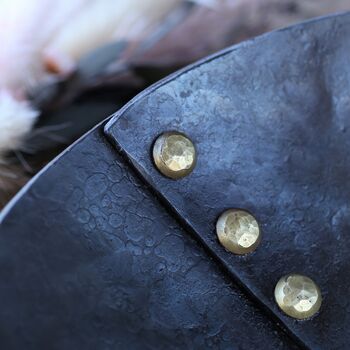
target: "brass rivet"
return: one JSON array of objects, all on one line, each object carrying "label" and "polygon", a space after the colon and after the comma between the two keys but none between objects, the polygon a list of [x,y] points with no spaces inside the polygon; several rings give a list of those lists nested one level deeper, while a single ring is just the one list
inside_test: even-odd
[{"label": "brass rivet", "polygon": [[305,276],[296,274],[291,274],[283,277],[279,280],[275,288],[275,298],[276,302],[282,311],[287,314],[287,315],[297,319],[305,319],[310,317],[317,313],[320,308],[322,302],[322,298],[320,290],[313,280]]},{"label": "brass rivet", "polygon": [[243,210],[233,209],[229,209],[222,214],[219,218],[216,225],[216,230],[220,243],[229,251],[240,255],[249,253],[255,250],[259,244],[261,239],[261,235],[259,226],[255,218],[247,212]]},{"label": "brass rivet", "polygon": [[179,132],[166,132],[159,136],[156,140],[153,147],[153,158],[157,168],[164,175],[173,179],[178,179],[186,176],[191,173],[195,166],[196,160],[196,150],[191,140],[185,135]]}]

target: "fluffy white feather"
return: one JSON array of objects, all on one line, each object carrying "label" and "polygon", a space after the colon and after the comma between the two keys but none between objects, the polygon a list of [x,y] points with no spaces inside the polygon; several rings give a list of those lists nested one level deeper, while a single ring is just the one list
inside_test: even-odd
[{"label": "fluffy white feather", "polygon": [[17,99],[8,91],[4,89],[0,89],[0,156],[5,154],[6,152],[20,149],[25,138],[33,127],[39,112],[32,108],[27,101]]},{"label": "fluffy white feather", "polygon": [[40,113],[32,107],[27,97],[29,91],[43,83],[53,71],[57,74],[64,75],[74,69],[76,63],[83,55],[96,48],[117,38],[136,40],[143,36],[152,28],[171,10],[183,0],[127,0],[62,0],[58,1],[46,0],[0,0],[0,39],[1,45],[0,58],[0,203],[5,192],[13,187],[13,174],[12,167],[5,162],[6,152],[20,150],[25,139],[29,134]]},{"label": "fluffy white feather", "polygon": [[122,0],[117,1],[113,0],[90,0],[87,6],[82,6],[76,15],[67,19],[62,27],[51,39],[49,44],[45,48],[43,54],[44,63],[49,67],[53,67],[55,71],[62,73],[72,68],[77,60],[89,52],[100,46],[119,39],[133,41],[137,41],[144,37],[176,6],[180,4],[184,0],[130,0],[126,1]]}]

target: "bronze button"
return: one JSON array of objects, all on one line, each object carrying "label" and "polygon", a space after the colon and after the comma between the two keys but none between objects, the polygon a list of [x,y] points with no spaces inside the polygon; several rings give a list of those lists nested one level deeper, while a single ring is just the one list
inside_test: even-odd
[{"label": "bronze button", "polygon": [[156,140],[153,147],[153,158],[157,168],[163,175],[173,179],[178,179],[186,176],[191,173],[195,166],[196,160],[196,150],[191,140],[185,135],[179,132],[166,132],[159,136]]},{"label": "bronze button", "polygon": [[278,282],[275,288],[275,299],[281,310],[289,316],[298,319],[305,319],[310,317],[319,311],[322,301],[321,293],[319,288],[312,279],[302,275],[295,274],[291,274],[281,278]]},{"label": "bronze button", "polygon": [[227,250],[236,254],[240,254],[240,255],[249,253],[255,250],[259,244],[261,239],[261,235],[259,226],[256,220],[252,215],[245,211],[236,209],[229,209],[222,214],[219,218],[216,225],[216,229],[219,241]]}]

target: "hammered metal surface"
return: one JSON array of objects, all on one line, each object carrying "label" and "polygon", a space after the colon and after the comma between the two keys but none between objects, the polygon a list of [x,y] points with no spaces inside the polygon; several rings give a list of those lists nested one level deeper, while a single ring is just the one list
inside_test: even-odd
[{"label": "hammered metal surface", "polygon": [[246,254],[254,251],[257,247],[261,239],[260,229],[258,223],[252,215],[242,210],[230,209],[221,214],[216,224],[216,232],[220,242],[227,250],[236,254]]},{"label": "hammered metal surface", "polygon": [[213,261],[211,257],[179,225],[141,182],[105,139],[101,130],[97,129],[71,148],[42,173],[2,217],[0,229],[0,343],[3,350],[74,349],[100,350],[175,349],[297,349],[291,340],[258,308],[240,290]]},{"label": "hammered metal surface", "polygon": [[295,274],[289,274],[291,275],[284,276],[279,280],[275,288],[275,300],[283,312],[292,317],[299,319],[305,319],[310,317],[317,313],[321,307],[322,299],[321,292],[315,282],[306,276]]},{"label": "hammered metal surface", "polygon": [[184,134],[172,131],[174,132],[165,132],[157,138],[153,146],[153,159],[158,170],[164,175],[170,178],[178,179],[188,175],[194,169],[196,161],[196,151],[192,142]]},{"label": "hammered metal surface", "polygon": [[[314,21],[272,33],[234,47],[176,75],[148,90],[115,115],[106,129],[110,138],[127,156],[147,181],[191,230],[221,261],[235,280],[239,280],[263,305],[309,347],[317,349],[348,349],[350,334],[346,325],[350,324],[350,304],[348,296],[350,273],[350,242],[349,238],[350,218],[350,152],[350,64],[350,15],[347,14]],[[196,169],[187,177],[175,182],[163,178],[154,168],[148,150],[153,139],[163,130],[184,130],[197,146],[198,158]],[[324,295],[322,310],[317,316],[305,322],[298,322],[284,315],[274,301],[273,289],[279,278],[291,271],[297,271],[317,280]],[[258,250],[242,258],[229,253],[216,241],[215,224],[220,214],[229,208],[243,208],[253,213],[261,226],[263,238]]]}]

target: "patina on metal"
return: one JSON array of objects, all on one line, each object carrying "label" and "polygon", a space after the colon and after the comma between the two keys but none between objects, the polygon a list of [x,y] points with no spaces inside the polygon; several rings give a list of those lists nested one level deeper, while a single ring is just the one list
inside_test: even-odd
[{"label": "patina on metal", "polygon": [[[350,323],[350,303],[346,292],[350,275],[350,241],[348,235],[350,224],[350,182],[346,180],[350,172],[349,139],[350,87],[350,14],[345,14],[313,21],[262,36],[209,57],[148,89],[117,113],[107,123],[98,126],[72,146],[34,179],[2,213],[0,229],[0,307],[0,345],[5,349],[213,349],[347,349],[350,338],[346,325]],[[193,172],[179,181],[173,181],[156,169],[151,151],[155,139],[168,130],[184,130],[200,155]],[[316,281],[324,299],[318,312],[308,319],[301,321],[288,316],[277,304],[274,297],[276,282],[293,270]],[[216,220],[229,208],[242,208],[253,215],[264,235],[257,249],[246,255],[235,255],[223,248],[216,236]],[[305,290],[316,307],[315,291],[309,284]]]},{"label": "patina on metal", "polygon": [[[107,125],[106,131],[113,143],[130,159],[144,179],[200,242],[205,246],[236,281],[295,338],[300,339],[305,347],[315,349],[348,348],[350,334],[341,324],[350,324],[349,301],[346,292],[350,278],[350,242],[348,235],[350,224],[350,182],[346,180],[350,171],[350,117],[350,67],[347,63],[350,51],[350,15],[346,14],[308,22],[304,24],[268,34],[229,49],[160,83],[134,103],[123,108]],[[194,171],[180,182],[167,180],[155,169],[147,149],[152,140],[165,130],[186,130],[197,147],[200,156]],[[299,322],[288,316],[279,308],[274,299],[275,284],[281,277],[293,271],[306,276],[312,276],[325,296],[320,311],[307,321]],[[223,249],[217,238],[215,227],[217,219],[228,208],[241,208],[253,214],[264,234],[258,249],[249,254],[239,256]],[[130,142],[132,136],[139,142]]]},{"label": "patina on metal", "polygon": [[156,140],[153,146],[153,159],[158,170],[164,175],[173,179],[179,179],[188,175],[193,171],[196,163],[196,150],[191,140],[184,134],[176,131],[166,132],[160,135]]},{"label": "patina on metal", "polygon": [[234,209],[230,209],[221,214],[216,225],[216,230],[220,243],[229,251],[236,254],[240,254],[240,255],[249,253],[255,250],[258,246],[261,239],[261,231],[258,223],[252,215],[246,211]]},{"label": "patina on metal", "polygon": [[275,300],[283,312],[292,317],[298,319],[306,319],[311,317],[319,311],[322,301],[321,291],[314,281],[308,277],[296,274],[289,274],[291,275],[284,276],[279,280],[275,288]]}]

